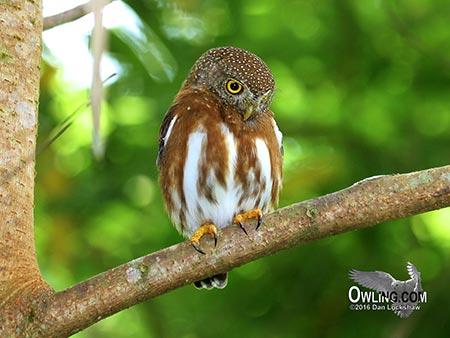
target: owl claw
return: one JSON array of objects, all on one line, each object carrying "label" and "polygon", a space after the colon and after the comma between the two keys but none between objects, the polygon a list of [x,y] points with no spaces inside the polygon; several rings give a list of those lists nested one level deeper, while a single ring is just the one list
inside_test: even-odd
[{"label": "owl claw", "polygon": [[244,225],[243,225],[246,220],[250,219],[257,218],[257,223],[256,230],[259,228],[262,223],[262,213],[260,209],[255,209],[250,211],[239,214],[235,216],[233,223],[239,225],[239,226],[244,232],[247,236],[247,232],[245,229]]},{"label": "owl claw", "polygon": [[198,243],[192,242],[192,245],[196,251],[200,253],[205,255],[206,253],[203,251]]},{"label": "owl claw", "polygon": [[214,241],[214,247],[216,247],[217,246],[218,236],[217,232],[215,232],[213,233]]},{"label": "owl claw", "polygon": [[248,236],[248,234],[242,222],[240,220],[238,223],[239,226],[246,235]]},{"label": "owl claw", "polygon": [[262,223],[262,213],[261,213],[258,215],[257,222],[256,230],[258,230]]},{"label": "owl claw", "polygon": [[204,223],[196,230],[190,239],[190,241],[192,245],[196,251],[202,254],[206,254],[203,250],[200,245],[200,239],[206,234],[210,234],[211,236],[214,240],[214,246],[218,245],[217,244],[218,238],[218,231],[217,227],[213,224],[209,223]]}]

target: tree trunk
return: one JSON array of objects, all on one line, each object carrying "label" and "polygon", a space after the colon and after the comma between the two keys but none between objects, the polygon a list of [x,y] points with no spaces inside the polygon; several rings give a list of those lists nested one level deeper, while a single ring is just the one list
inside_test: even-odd
[{"label": "tree trunk", "polygon": [[13,337],[19,332],[25,333],[28,325],[34,318],[34,308],[42,296],[52,290],[40,275],[35,252],[33,215],[35,148],[37,124],[37,115],[41,53],[41,39],[42,23],[41,0],[37,1],[0,1],[0,154],[0,337]]}]

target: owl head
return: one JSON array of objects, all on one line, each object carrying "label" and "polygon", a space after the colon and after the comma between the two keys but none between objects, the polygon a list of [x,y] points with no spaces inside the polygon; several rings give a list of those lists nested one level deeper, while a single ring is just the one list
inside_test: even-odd
[{"label": "owl head", "polygon": [[219,47],[207,51],[196,62],[190,72],[184,85],[200,89],[205,89],[217,95],[222,102],[235,108],[239,111],[245,121],[257,114],[266,111],[271,102],[275,86],[274,79],[269,69],[262,59],[254,54],[239,48],[233,47]]}]

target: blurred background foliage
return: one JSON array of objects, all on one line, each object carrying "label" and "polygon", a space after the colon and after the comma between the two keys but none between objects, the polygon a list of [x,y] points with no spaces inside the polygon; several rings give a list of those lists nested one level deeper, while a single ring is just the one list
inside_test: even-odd
[{"label": "blurred background foliage", "polygon": [[[36,236],[40,266],[45,277],[56,289],[60,290],[127,261],[182,241],[166,216],[157,182],[156,156],[159,125],[192,64],[207,49],[218,46],[233,45],[252,51],[263,58],[274,73],[278,88],[272,107],[284,136],[285,152],[284,189],[281,196],[281,206],[326,194],[373,175],[407,172],[450,164],[450,3],[445,0],[278,1],[266,0],[224,1],[215,0],[145,1],[131,0],[119,3],[134,19],[134,25],[119,24],[110,28],[108,58],[119,74],[106,84],[102,116],[102,133],[107,141],[104,161],[94,161],[91,150],[92,118],[88,109],[83,108],[72,126],[37,158],[36,205]],[[362,331],[368,336],[401,337],[420,336],[447,337],[450,329],[447,284],[450,279],[450,212],[448,208],[311,243],[246,265],[231,271],[229,285],[222,291],[199,291],[187,286],[122,312],[91,327],[74,337],[311,337],[360,337]],[[412,261],[422,273],[423,287],[428,293],[428,303],[407,319],[400,319],[391,312],[350,312],[347,292],[352,283],[346,276],[350,269],[389,271],[397,279],[407,279],[406,261]],[[63,62],[55,56],[44,35],[46,48],[42,71],[39,143],[43,143],[65,118],[89,101],[89,89],[65,78]],[[90,77],[91,68],[70,69]],[[69,27],[72,23],[47,32]]]}]

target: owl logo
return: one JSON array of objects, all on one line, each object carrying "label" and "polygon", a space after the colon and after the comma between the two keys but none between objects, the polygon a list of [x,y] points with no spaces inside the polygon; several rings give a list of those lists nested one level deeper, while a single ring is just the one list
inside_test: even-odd
[{"label": "owl logo", "polygon": [[398,280],[391,276],[389,273],[381,271],[360,271],[352,269],[349,273],[349,278],[360,285],[378,292],[383,299],[387,299],[390,303],[388,308],[394,311],[399,317],[404,318],[409,317],[420,302],[426,301],[426,293],[424,294],[421,283],[421,274],[413,264],[409,262],[407,264],[407,269],[410,279],[403,281]]}]

